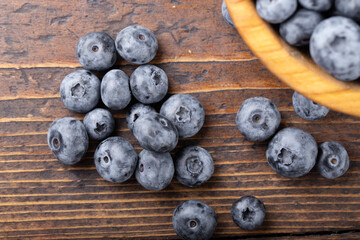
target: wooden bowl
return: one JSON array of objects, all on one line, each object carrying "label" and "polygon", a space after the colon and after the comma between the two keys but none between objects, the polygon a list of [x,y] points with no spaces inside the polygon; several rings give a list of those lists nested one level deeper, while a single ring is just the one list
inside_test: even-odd
[{"label": "wooden bowl", "polygon": [[251,0],[225,0],[232,19],[238,31],[244,40],[253,52],[266,66],[273,73],[290,87],[316,102],[337,111],[360,117],[360,85],[358,80],[354,82],[344,82],[336,79],[315,64],[310,57],[305,55],[295,48],[290,46],[282,40],[279,34],[267,23],[258,16],[255,6],[255,1]]}]

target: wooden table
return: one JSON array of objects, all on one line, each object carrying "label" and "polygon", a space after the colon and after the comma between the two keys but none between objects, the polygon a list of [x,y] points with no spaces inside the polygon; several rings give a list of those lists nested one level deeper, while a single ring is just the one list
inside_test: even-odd
[{"label": "wooden table", "polygon": [[[0,228],[0,239],[101,239],[105,238],[132,239],[177,239],[172,226],[172,212],[177,205],[186,199],[199,199],[213,207],[218,217],[218,224],[214,238],[219,239],[360,239],[360,122],[358,118],[332,112],[324,119],[317,122],[308,122],[301,119],[294,112],[291,103],[292,91],[267,70],[249,50],[235,30],[224,22],[221,15],[221,0],[156,0],[150,1],[140,0],[114,1],[106,0],[48,1],[0,0]],[[92,157],[98,142],[91,142],[89,152],[80,164],[73,166],[62,165],[53,156],[47,145],[46,134],[51,122],[60,117],[71,116],[82,119],[84,115],[70,112],[63,106],[59,97],[59,85],[65,75],[81,67],[75,57],[75,49],[78,38],[91,31],[104,31],[114,38],[120,30],[131,24],[141,24],[153,30],[159,41],[159,52],[152,63],[162,68],[168,74],[170,87],[169,93],[190,93],[202,102],[206,110],[206,121],[201,131],[195,137],[181,140],[179,145],[197,144],[207,149],[213,156],[215,163],[215,172],[212,178],[200,188],[190,189],[174,180],[166,190],[158,192],[147,191],[138,184],[134,178],[122,184],[112,184],[101,179],[95,170]],[[319,143],[330,140],[340,142],[347,148],[352,164],[346,175],[336,180],[323,179],[315,170],[305,177],[294,179],[285,178],[272,171],[265,158],[266,143],[255,144],[245,140],[235,126],[234,119],[240,105],[247,97],[262,96],[272,99],[281,111],[282,119],[281,127],[298,127],[312,134]],[[230,207],[234,201],[244,195],[253,195],[262,199],[266,206],[267,216],[264,225],[259,230],[250,232],[243,231],[234,224],[230,216]],[[126,126],[125,111],[113,112],[117,125],[115,134],[129,140],[140,153],[140,147]],[[130,75],[136,67],[119,60],[116,66]]]}]

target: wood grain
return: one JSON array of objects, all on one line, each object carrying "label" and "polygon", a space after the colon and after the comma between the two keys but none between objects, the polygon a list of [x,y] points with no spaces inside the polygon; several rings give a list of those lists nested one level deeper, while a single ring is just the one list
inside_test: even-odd
[{"label": "wood grain", "polygon": [[235,25],[244,40],[252,50],[272,72],[287,84],[297,91],[317,102],[334,110],[357,116],[360,116],[360,86],[359,81],[351,82],[346,82],[338,80],[331,76],[312,61],[310,57],[300,52],[298,49],[291,47],[283,41],[279,34],[267,23],[258,16],[253,0],[226,0],[230,12]]},{"label": "wood grain", "polygon": [[[178,239],[172,228],[172,212],[177,205],[186,199],[200,199],[214,208],[219,218],[214,239],[358,239],[360,228],[360,135],[359,118],[331,111],[327,117],[317,122],[308,122],[301,119],[294,113],[291,103],[292,90],[276,78],[251,53],[234,29],[223,22],[220,11],[221,1],[211,0],[194,2],[189,0],[153,1],[114,1],[106,0],[70,1],[24,1],[16,0],[6,4],[0,3],[0,103],[0,238],[7,239]],[[154,62],[168,74],[170,87],[168,97],[175,93],[190,93],[202,102],[206,111],[205,125],[198,134],[191,138],[181,140],[175,152],[182,146],[197,144],[207,149],[213,156],[215,163],[215,172],[212,178],[199,188],[189,189],[174,179],[168,188],[159,192],[147,191],[138,184],[134,177],[122,184],[113,184],[105,181],[97,174],[93,162],[93,155],[98,142],[91,141],[89,149],[82,162],[74,166],[64,166],[57,161],[47,146],[46,135],[51,122],[60,117],[68,116],[83,119],[84,115],[71,112],[64,108],[59,97],[59,85],[65,75],[79,68],[74,52],[77,37],[94,30],[108,32],[114,37],[121,28],[132,23],[142,24],[154,30],[161,44],[161,49]],[[351,161],[350,170],[342,177],[335,180],[324,179],[314,169],[309,175],[296,179],[285,178],[275,173],[268,165],[265,158],[266,142],[257,144],[246,141],[237,129],[234,121],[237,110],[245,99],[254,96],[263,96],[272,99],[278,107],[282,116],[281,127],[298,127],[311,133],[319,143],[331,140],[340,142],[348,150]],[[254,195],[263,200],[267,209],[265,224],[259,230],[250,232],[241,230],[231,221],[230,208],[233,202],[244,195]],[[116,130],[114,134],[128,139],[139,153],[141,148],[127,128],[125,118],[126,110],[112,112],[116,120]],[[119,61],[114,68],[120,68],[130,75],[136,67]],[[96,73],[101,78],[105,73]],[[161,102],[154,107],[160,108]]]},{"label": "wood grain", "polygon": [[[169,87],[169,92],[172,94],[186,92],[212,92],[222,90],[261,89],[284,89],[288,87],[281,82],[265,69],[263,65],[257,60],[243,62],[228,62],[224,63],[220,62],[198,63],[173,63],[157,64],[160,68],[164,69],[172,83]],[[3,81],[0,94],[0,100],[21,99],[34,99],[59,98],[59,87],[62,80],[66,75],[77,69],[69,68],[32,68],[30,69],[0,69],[0,77]],[[129,66],[116,66],[113,68],[119,68],[124,71],[130,76],[136,67],[127,65]],[[251,69],[251,71],[242,71],[242,69]],[[100,79],[104,74],[99,74]],[[199,85],[204,86],[199,90]]]},{"label": "wood grain", "polygon": [[172,62],[244,61],[255,58],[238,36],[237,32],[226,26],[219,11],[219,3],[215,0],[207,1],[205,5],[202,1],[172,1],[156,0],[152,1],[142,0],[133,1],[85,0],[72,1],[68,3],[61,0],[48,1],[44,0],[29,1],[18,0],[0,3],[0,8],[2,12],[0,16],[0,31],[4,34],[0,39],[0,68],[58,67],[80,67],[75,55],[75,50],[78,38],[92,31],[104,31],[114,38],[122,28],[135,24],[144,24],[155,33],[159,43],[159,51],[153,63]]}]

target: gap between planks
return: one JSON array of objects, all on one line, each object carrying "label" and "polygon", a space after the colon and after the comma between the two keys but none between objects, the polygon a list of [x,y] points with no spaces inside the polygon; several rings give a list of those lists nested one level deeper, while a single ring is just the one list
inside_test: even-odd
[{"label": "gap between planks", "polygon": [[[207,89],[201,88],[201,90],[189,90],[189,89],[181,91],[172,91],[167,94],[178,94],[182,93],[186,94],[201,93],[209,93],[227,91],[251,90],[290,90],[292,89],[286,86],[285,86],[283,87],[246,87],[232,88],[234,87],[229,88],[225,87],[219,88],[212,87]],[[22,96],[4,97],[0,97],[0,101],[24,100],[28,100],[51,99],[60,99],[60,95],[36,95],[32,96],[27,96],[29,97]]]},{"label": "gap between planks", "polygon": [[[226,227],[217,227],[214,235],[223,234],[225,235],[229,233],[216,232],[219,230],[233,229],[242,230],[237,226],[230,226]],[[80,227],[59,228],[36,229],[30,229],[35,231],[38,230],[51,230],[70,229],[77,229],[82,228],[87,229],[92,227],[82,226],[78,226]],[[172,232],[172,224],[170,223],[157,223],[159,224],[143,225],[146,226],[165,226],[169,227],[170,225],[170,229]],[[123,226],[113,225],[100,225],[96,227],[99,228],[108,228],[121,227]],[[281,226],[277,227],[273,227],[276,229],[280,229],[285,228],[283,229],[291,228],[291,226]],[[342,232],[349,232],[360,231],[358,230],[352,230],[348,229],[346,230],[339,230]],[[64,233],[62,234],[69,235],[75,235],[84,234],[82,233]],[[298,233],[298,235],[302,235],[304,234],[309,235],[313,235],[317,232],[312,232],[314,233]],[[95,233],[87,233],[92,235],[94,234],[103,233],[108,233],[110,232],[101,232],[94,230],[97,232]],[[153,231],[160,232],[169,231],[169,229],[164,229],[166,230],[155,230]],[[289,234],[289,237],[290,236],[294,235],[291,233],[280,233],[281,234]],[[29,231],[29,229],[20,229],[20,231]],[[11,230],[9,231],[3,231],[6,232],[14,232],[18,230]],[[170,233],[167,235],[175,236],[177,235]],[[274,229],[266,229],[267,233],[268,232]],[[120,233],[117,231],[113,232],[112,231],[109,233]],[[140,232],[138,231],[128,231],[131,232],[135,232],[133,233]],[[46,234],[34,234],[37,235],[48,235]],[[249,236],[250,238],[255,237],[253,236]],[[345,227],[339,227],[339,229],[343,228]],[[33,234],[29,235],[33,237]],[[231,222],[225,222],[228,223],[233,223]],[[25,236],[30,236],[28,235],[23,235]],[[142,233],[144,231],[140,231]],[[275,234],[279,234],[279,233],[275,233]],[[331,232],[334,233],[336,232]],[[151,236],[153,235],[148,235]]]},{"label": "gap between planks", "polygon": [[[186,192],[214,192],[235,191],[248,191],[250,190],[255,191],[270,190],[274,190],[273,186],[268,187],[244,188],[226,188],[194,189],[187,189]],[[135,193],[134,191],[110,191],[108,192],[88,192],[74,193],[66,192],[65,194],[68,196],[73,196],[94,195],[108,195],[127,194],[131,194]],[[39,194],[1,194],[0,197],[12,198],[21,197],[26,197],[49,196],[60,196],[64,193],[41,193]],[[284,187],[280,186],[276,186],[276,190],[282,190],[305,189],[313,189],[313,186],[286,186]],[[331,186],[331,188],[335,189],[356,189],[360,188],[359,186]],[[173,193],[182,192],[177,189],[175,190],[163,190],[162,193]],[[136,194],[144,194],[153,193],[150,191],[137,191],[136,190]],[[330,186],[317,186],[317,189],[328,189]],[[349,196],[358,196],[358,194],[343,194]],[[267,195],[270,196],[272,195]]]},{"label": "gap between planks", "polygon": [[[271,237],[271,239],[275,237],[285,237],[289,236],[294,237],[325,235],[342,234],[358,232],[359,230],[348,229],[336,231],[318,232],[295,233],[279,233],[277,229],[287,229],[291,227],[275,227],[275,229],[266,229],[266,233],[261,233],[258,231],[256,231],[257,235],[241,235],[241,238],[237,237],[223,238],[218,240],[241,239],[247,239],[262,238]],[[127,236],[123,235],[118,231],[114,231],[106,232],[96,231],[96,233],[92,232],[87,232],[86,236],[76,236],[76,239],[89,239],[90,235],[92,240],[94,236],[100,239],[104,239],[104,235],[95,235],[96,234],[106,234],[106,237],[116,238],[123,237],[129,238],[148,237],[153,237],[153,234],[145,234],[133,236]],[[215,237],[219,235],[238,234],[240,233],[245,234],[250,234],[253,232],[248,232],[242,231],[239,227],[236,226],[232,227],[217,227],[215,233],[214,232]],[[173,237],[177,236],[173,230],[171,223],[159,223],[157,224],[149,224],[149,226],[166,226],[171,228],[164,230],[153,230],[158,233],[157,236],[162,236]],[[75,235],[82,235],[85,233],[60,233],[70,237],[52,237],[50,238],[46,237],[46,239],[74,239],[74,237],[69,236]],[[84,226],[78,226],[80,227],[58,228],[49,228],[43,230],[59,230],[80,229],[89,229],[93,230],[93,228]],[[27,237],[34,236],[48,236],[49,234],[34,233],[36,234],[17,235],[9,238],[17,238],[21,236]],[[123,227],[116,225],[100,225],[96,227],[102,229],[110,227],[112,228],[117,227]],[[235,229],[239,231],[233,232],[218,232],[218,230],[225,230],[228,229]],[[30,229],[24,229],[20,229],[20,231],[29,231]],[[165,231],[170,231],[170,232],[162,234],[158,232],[163,232]],[[128,231],[132,233],[140,232],[138,231]],[[5,231],[8,232],[15,232],[16,230]],[[338,229],[344,229],[344,227],[338,227]],[[30,230],[42,230],[44,229],[32,229]],[[109,236],[107,233],[113,234]]]},{"label": "gap between planks", "polygon": [[[45,210],[33,211],[22,211],[0,212],[0,215],[19,214],[43,213],[65,213],[88,212],[95,212],[126,211],[138,211],[149,210],[170,209],[174,209],[174,207],[162,207],[156,206],[158,207],[150,207],[122,208],[116,208],[94,209],[85,209],[63,210],[51,210],[43,211]],[[360,210],[350,210],[346,211],[338,210],[317,210],[315,211],[310,212],[313,213],[338,213],[339,211],[344,212],[350,213],[355,212],[360,212]],[[296,210],[291,210],[267,211],[267,213],[309,213],[309,211],[307,210],[298,210],[294,209]],[[229,210],[232,205],[233,204],[211,204],[211,207],[229,207]],[[283,206],[284,204],[283,203],[279,204],[270,204],[268,203],[265,205],[270,206],[275,206],[279,205]],[[293,204],[285,204],[288,205],[295,205]]]},{"label": "gap between planks", "polygon": [[[106,203],[112,204],[117,203],[115,204],[124,203],[136,203],[140,201],[137,199],[129,199],[125,200],[121,199],[111,199],[109,200],[79,200],[57,201],[42,201],[14,202],[0,203],[0,206],[16,206],[39,205],[56,205],[79,204],[108,204]],[[276,194],[278,195],[258,195],[259,198],[283,198],[316,197],[334,197],[334,194],[290,194],[282,195]],[[183,197],[174,199],[164,198],[157,198],[143,199],[142,202],[158,202],[185,201],[189,199],[186,197]],[[218,197],[202,197],[198,196],[197,199],[200,200],[222,200],[226,199],[231,200],[236,200],[240,198],[238,196]],[[348,197],[359,197],[359,194],[344,194],[343,198]],[[359,204],[360,202],[346,202],[346,204]],[[330,202],[334,204],[334,201]],[[311,202],[306,202],[309,204]]]},{"label": "gap between planks", "polygon": [[[155,64],[178,63],[207,63],[220,62],[218,63],[227,62],[246,62],[258,60],[255,56],[250,58],[241,58],[225,59],[222,57],[193,58],[189,58],[183,57],[176,59],[172,58],[157,60],[150,62],[150,64]],[[4,63],[0,63],[0,69],[18,69],[41,68],[82,68],[82,65],[79,63],[67,62],[69,63],[48,63],[30,64],[26,64]],[[133,65],[126,63],[119,66]],[[119,67],[116,64],[115,67]]]},{"label": "gap between planks", "polygon": [[[166,217],[170,217],[168,213],[160,214],[158,213],[156,214],[135,215],[129,214],[113,214],[110,216],[77,216],[61,217],[57,216],[53,217],[47,217],[27,219],[15,219],[17,220],[12,219],[9,221],[0,221],[0,223],[16,223],[40,221],[57,221],[78,220],[101,219],[115,219],[138,218],[153,218]],[[296,222],[303,223],[321,222],[325,222],[324,221],[323,217],[318,219],[296,219],[295,223]],[[287,219],[265,219],[264,222],[277,222],[281,223],[284,222],[288,223],[290,221]],[[229,214],[229,211],[217,211],[217,215],[224,214]],[[326,221],[339,221],[340,216],[339,218],[327,218]],[[290,227],[294,228],[294,226],[278,226],[281,227]],[[222,221],[222,223],[230,223],[230,221]],[[331,225],[331,227],[340,227],[337,225]],[[330,227],[330,225],[327,226]]]}]

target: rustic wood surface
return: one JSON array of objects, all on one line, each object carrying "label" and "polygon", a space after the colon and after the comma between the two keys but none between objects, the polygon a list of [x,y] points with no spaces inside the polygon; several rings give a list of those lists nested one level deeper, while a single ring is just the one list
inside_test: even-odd
[{"label": "rustic wood surface", "polygon": [[[292,90],[272,75],[250,51],[236,31],[224,22],[221,15],[221,0],[155,0],[151,1],[139,0],[116,1],[104,0],[50,1],[40,0],[28,1],[22,0],[0,1],[0,239],[178,239],[172,228],[172,212],[177,205],[186,199],[199,199],[213,207],[219,217],[214,239],[360,239],[360,119],[332,111],[325,119],[313,123],[302,120],[294,112],[291,103]],[[207,183],[196,189],[185,188],[174,179],[166,191],[154,192],[145,190],[133,178],[122,184],[113,184],[102,180],[95,170],[92,157],[98,142],[91,142],[89,151],[81,163],[74,166],[64,166],[56,160],[47,146],[46,133],[52,121],[60,117],[71,116],[82,119],[83,115],[70,112],[63,106],[59,97],[59,85],[64,76],[80,67],[75,55],[75,49],[78,37],[92,31],[105,31],[113,37],[123,28],[131,24],[142,24],[155,32],[160,44],[159,52],[153,63],[164,69],[168,75],[170,84],[169,94],[180,93],[190,93],[202,102],[206,110],[206,120],[203,129],[194,137],[180,141],[179,146],[197,144],[207,149],[213,156],[215,163],[215,173]],[[281,127],[291,126],[298,127],[311,133],[319,143],[330,140],[340,142],[347,148],[351,161],[350,170],[342,177],[335,180],[324,179],[315,170],[306,176],[296,179],[285,178],[275,173],[268,165],[265,158],[266,143],[254,144],[245,140],[235,126],[234,120],[238,108],[245,99],[254,96],[264,96],[273,100],[281,112],[282,118]],[[229,209],[234,201],[244,195],[254,195],[263,200],[268,210],[264,225],[258,230],[250,232],[243,231],[232,222]],[[113,112],[117,125],[115,135],[126,137],[140,153],[140,147],[126,126],[125,111]],[[120,60],[115,66],[130,74],[136,67]]]},{"label": "rustic wood surface", "polygon": [[360,117],[360,81],[350,82],[346,82],[338,80],[333,77],[314,63],[308,53],[304,54],[296,48],[289,46],[274,29],[271,25],[258,16],[255,6],[255,1],[251,0],[226,0],[228,5],[229,11],[232,14],[235,25],[246,43],[265,65],[282,80],[297,91],[317,102],[328,107],[338,111]]}]

